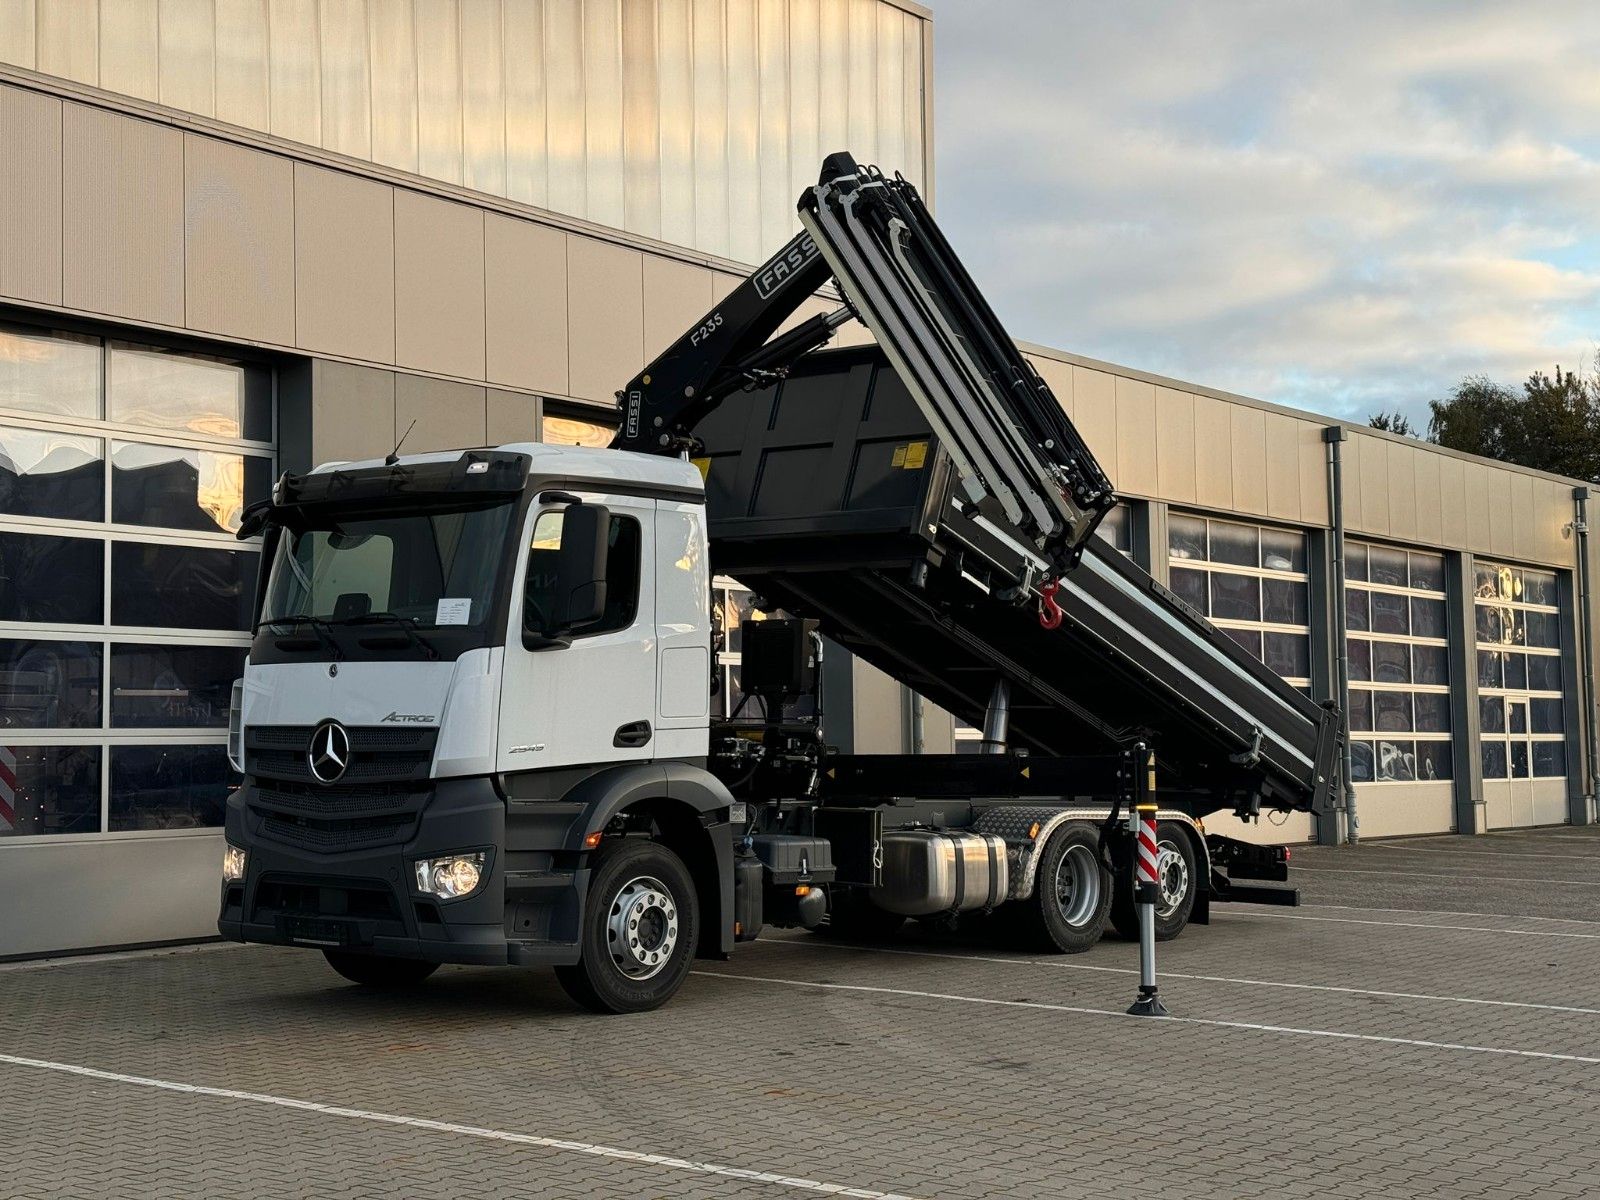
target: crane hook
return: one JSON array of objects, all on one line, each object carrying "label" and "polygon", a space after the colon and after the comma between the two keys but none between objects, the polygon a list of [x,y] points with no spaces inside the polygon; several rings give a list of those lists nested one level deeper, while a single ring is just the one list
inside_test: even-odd
[{"label": "crane hook", "polygon": [[1055,598],[1060,586],[1060,579],[1051,579],[1041,584],[1038,611],[1038,619],[1041,627],[1048,630],[1054,630],[1062,624],[1064,614]]}]

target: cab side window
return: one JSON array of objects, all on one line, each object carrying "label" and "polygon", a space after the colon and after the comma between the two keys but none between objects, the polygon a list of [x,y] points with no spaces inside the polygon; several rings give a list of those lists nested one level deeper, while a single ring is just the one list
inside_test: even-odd
[{"label": "cab side window", "polygon": [[[637,615],[640,586],[642,538],[640,524],[635,518],[613,514],[610,518],[608,531],[607,598],[605,612],[599,621],[576,630],[572,636],[582,637],[629,628]],[[536,521],[531,542],[525,585],[524,626],[532,632],[541,632],[553,610],[557,586],[556,567],[562,532],[563,510],[550,510],[540,514]]]}]

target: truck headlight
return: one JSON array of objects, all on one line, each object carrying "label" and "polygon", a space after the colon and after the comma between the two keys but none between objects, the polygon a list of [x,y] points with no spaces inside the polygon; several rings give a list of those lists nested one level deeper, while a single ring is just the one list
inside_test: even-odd
[{"label": "truck headlight", "polygon": [[460,898],[475,892],[482,880],[485,858],[483,851],[417,860],[414,864],[417,890],[422,893],[444,899]]},{"label": "truck headlight", "polygon": [[245,877],[247,865],[247,850],[226,843],[223,861],[223,880],[228,883],[237,882]]}]

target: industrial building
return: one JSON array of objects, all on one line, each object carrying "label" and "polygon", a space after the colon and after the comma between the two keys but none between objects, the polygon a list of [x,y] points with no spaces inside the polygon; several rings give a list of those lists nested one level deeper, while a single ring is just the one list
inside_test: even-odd
[{"label": "industrial building", "polygon": [[[901,0],[0,0],[0,636],[0,911],[0,957],[201,937],[214,933],[228,692],[244,655],[258,550],[234,539],[241,511],[281,472],[328,460],[525,439],[605,443],[614,391],[794,231],[794,200],[827,152],[845,147],[934,191],[930,12]],[[1354,800],[1362,837],[1596,820],[1583,485],[1043,347],[1026,347],[1125,497],[1103,533],[1184,599],[1318,700],[1337,696],[1347,660]],[[974,734],[862,664],[835,655],[827,683],[830,740],[857,751],[970,749]],[[1348,837],[1349,811],[1254,831],[1277,842]],[[737,693],[737,628],[748,599],[728,580],[724,704]]]}]

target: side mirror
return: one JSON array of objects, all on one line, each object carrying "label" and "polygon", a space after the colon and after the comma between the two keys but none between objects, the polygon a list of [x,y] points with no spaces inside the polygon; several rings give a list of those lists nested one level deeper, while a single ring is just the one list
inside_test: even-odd
[{"label": "side mirror", "polygon": [[[550,611],[541,612],[530,589],[523,643],[530,649],[545,649],[566,645],[565,636],[601,619],[606,608],[610,513],[604,506],[575,502],[562,509],[542,513],[536,528],[536,552],[545,556],[541,570],[531,567],[528,588],[532,589],[536,572],[542,576],[541,601]],[[560,525],[559,544],[541,550],[538,542],[546,521],[558,518]]]}]

